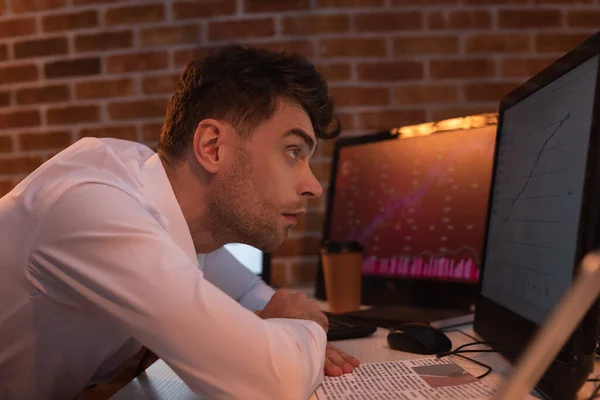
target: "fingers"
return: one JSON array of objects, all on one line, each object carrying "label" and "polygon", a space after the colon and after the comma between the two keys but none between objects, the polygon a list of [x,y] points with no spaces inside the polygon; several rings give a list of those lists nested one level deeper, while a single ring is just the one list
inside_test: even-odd
[{"label": "fingers", "polygon": [[349,355],[338,349],[336,349],[337,351],[345,361],[352,365],[354,367],[358,367],[360,364],[359,360]]},{"label": "fingers", "polygon": [[343,374],[344,372],[342,369],[333,362],[327,358],[325,359],[324,370],[325,374],[329,376],[339,376]]},{"label": "fingers", "polygon": [[[326,351],[325,372],[333,376],[338,376],[340,370],[344,373],[351,373],[353,370],[353,366],[350,361],[343,356],[351,357],[332,346],[328,344]],[[330,361],[329,368],[329,372],[327,368],[328,365],[327,361]]]}]

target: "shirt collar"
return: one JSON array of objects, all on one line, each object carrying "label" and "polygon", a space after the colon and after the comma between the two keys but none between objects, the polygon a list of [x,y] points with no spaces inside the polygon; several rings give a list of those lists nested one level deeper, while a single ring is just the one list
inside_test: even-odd
[{"label": "shirt collar", "polygon": [[162,163],[158,154],[154,154],[143,164],[141,169],[143,189],[145,194],[165,217],[168,222],[168,231],[175,242],[188,256],[197,266],[198,262],[190,231],[179,204],[174,193]]}]

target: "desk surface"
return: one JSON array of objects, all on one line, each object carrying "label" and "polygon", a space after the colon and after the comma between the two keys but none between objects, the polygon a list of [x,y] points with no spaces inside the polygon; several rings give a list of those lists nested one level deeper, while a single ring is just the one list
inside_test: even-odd
[{"label": "desk surface", "polygon": [[[202,398],[191,391],[163,361],[159,360],[138,377],[113,396],[111,400],[140,399],[163,400],[196,400]],[[427,356],[396,351],[391,349],[387,346],[386,339],[387,330],[379,328],[375,334],[367,338],[338,341],[334,343],[340,349],[356,357],[363,363],[368,363],[423,358]],[[477,360],[489,365],[493,368],[493,372],[481,381],[496,388],[506,377],[510,370],[510,364],[497,354],[489,353],[474,353],[470,355]],[[460,332],[447,332],[453,344],[453,348],[474,341]],[[483,373],[484,369],[468,361],[453,357],[454,361],[468,371],[474,374]],[[594,383],[588,383],[582,389],[579,398],[586,399],[594,388]],[[469,324],[460,329],[466,333],[475,336]],[[593,376],[600,374],[600,369],[597,364]],[[313,394],[311,400],[317,399]],[[535,399],[532,395],[530,398]]]}]

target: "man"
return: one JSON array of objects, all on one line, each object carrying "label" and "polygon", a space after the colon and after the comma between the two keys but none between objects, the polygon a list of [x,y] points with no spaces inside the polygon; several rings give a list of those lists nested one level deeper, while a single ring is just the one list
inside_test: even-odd
[{"label": "man", "polygon": [[328,132],[334,109],[326,84],[310,63],[300,57],[231,45],[202,61],[196,60],[184,72],[168,108],[157,154],[141,144],[113,139],[84,138],[45,163],[0,201],[0,397],[4,399],[73,399],[85,387],[108,377],[143,344],[165,360],[191,389],[210,398],[277,399],[306,399],[320,382],[324,371],[334,376],[351,371],[358,361],[326,344],[327,319],[306,296],[273,290],[254,277],[247,280],[242,267],[220,247],[229,242],[246,243],[268,252],[277,248],[305,210],[307,200],[321,195],[322,189],[308,166],[318,138],[327,139],[338,135],[340,126]]}]

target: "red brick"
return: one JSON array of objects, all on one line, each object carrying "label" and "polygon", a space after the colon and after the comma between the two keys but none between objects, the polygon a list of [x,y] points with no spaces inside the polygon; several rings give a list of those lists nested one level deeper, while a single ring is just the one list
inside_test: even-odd
[{"label": "red brick", "polygon": [[[9,180],[0,180],[0,197],[4,196],[5,195],[11,191],[16,185],[16,184]],[[0,5],[0,12],[3,6]]]},{"label": "red brick", "polygon": [[457,78],[490,77],[494,75],[494,64],[493,60],[487,59],[439,59],[439,60],[430,60],[430,76],[434,79]]},{"label": "red brick", "polygon": [[321,39],[318,44],[321,57],[385,57],[387,53],[385,38],[337,38],[335,39]]},{"label": "red brick", "polygon": [[5,107],[10,105],[11,103],[11,96],[10,92],[6,91],[2,91],[4,92],[0,92],[0,107]]},{"label": "red brick", "polygon": [[70,93],[68,85],[50,85],[41,87],[23,89],[16,91],[16,100],[18,105],[26,105],[46,103],[66,101],[70,99]]},{"label": "red brick", "polygon": [[569,5],[581,3],[582,4],[589,4],[597,2],[594,0],[534,0],[535,5],[536,4],[569,4]]},{"label": "red brick", "polygon": [[314,57],[314,48],[311,42],[304,40],[286,40],[284,41],[274,41],[264,42],[253,44],[253,47],[267,49],[275,51],[282,51],[289,52],[301,55],[310,59]]},{"label": "red brick", "polygon": [[480,101],[499,101],[502,97],[510,92],[518,86],[520,82],[487,82],[485,83],[478,83],[466,84],[464,87],[464,91],[466,100],[475,102]]},{"label": "red brick", "polygon": [[[419,6],[431,6],[450,5],[457,4],[459,0],[419,0]],[[392,0],[392,6],[415,6],[415,0]]]},{"label": "red brick", "polygon": [[23,133],[19,134],[19,141],[20,149],[24,151],[54,149],[61,149],[67,147],[72,143],[71,132],[62,130],[62,131],[31,133]]},{"label": "red brick", "polygon": [[[344,112],[336,111],[336,114],[334,116],[331,127],[336,127],[338,120],[343,130],[351,130],[356,128],[355,119],[355,113],[351,112]],[[328,140],[326,141],[321,141],[324,143],[328,143],[332,140]],[[323,154],[319,151],[317,151],[317,154]],[[318,145],[321,146],[323,145]]]},{"label": "red brick", "polygon": [[27,156],[23,157],[16,157],[10,158],[0,159],[0,173],[9,174],[28,174],[32,172],[39,167],[42,163],[42,159],[38,156]]},{"label": "red brick", "polygon": [[387,88],[379,87],[340,87],[330,88],[329,95],[333,97],[337,106],[385,105],[389,103],[389,91]]},{"label": "red brick", "polygon": [[0,153],[5,153],[12,152],[14,147],[13,145],[13,141],[12,136],[0,136]]},{"label": "red brick", "polygon": [[45,16],[42,19],[43,32],[50,32],[72,30],[95,27],[99,24],[97,11],[93,10],[88,11],[78,12],[73,13],[60,14]]},{"label": "red brick", "polygon": [[134,95],[134,81],[130,78],[122,78],[124,79],[108,80],[102,80],[82,82],[78,82],[75,87],[76,99],[95,99],[100,98],[123,97]]},{"label": "red brick", "polygon": [[140,42],[142,46],[167,45],[190,43],[198,43],[200,40],[200,25],[195,24],[193,25],[150,28],[144,29],[140,31]]},{"label": "red brick", "polygon": [[66,6],[66,0],[12,0],[12,11],[16,13],[46,10],[60,8]]},{"label": "red brick", "polygon": [[0,61],[4,61],[8,59],[8,48],[7,44],[3,44],[1,45],[0,46]]},{"label": "red brick", "polygon": [[5,20],[0,22],[0,38],[13,37],[21,37],[35,34],[37,29],[36,26],[36,22],[35,18],[28,18],[17,18]]},{"label": "red brick", "polygon": [[101,70],[101,63],[100,58],[94,57],[96,58],[90,58],[72,59],[47,63],[44,68],[45,73],[45,77],[50,79],[55,78],[96,75],[100,74]]},{"label": "red brick", "polygon": [[395,88],[393,94],[395,103],[401,105],[421,104],[432,103],[440,103],[455,102],[458,97],[458,88],[454,85],[411,85]]},{"label": "red brick", "polygon": [[[324,223],[325,213],[320,212],[316,211],[313,211],[308,213],[303,217],[299,219],[298,223],[294,229],[296,231],[302,232],[305,231],[313,232],[317,231],[321,232],[323,228]],[[318,166],[329,169],[331,164],[321,164]],[[313,165],[312,168],[316,167],[318,165]],[[325,180],[321,182],[326,182]]]},{"label": "red brick", "polygon": [[317,7],[328,8],[333,7],[331,8],[348,7],[369,7],[380,6],[384,5],[384,0],[317,0]]},{"label": "red brick", "polygon": [[98,106],[94,105],[88,105],[84,106],[70,106],[58,108],[51,108],[47,110],[46,118],[49,125],[67,124],[85,122],[96,122],[100,121],[100,110]]},{"label": "red brick", "polygon": [[480,106],[464,107],[457,107],[447,108],[441,109],[434,111],[431,120],[436,121],[453,118],[480,114],[483,113],[493,113],[497,112],[497,101],[487,106],[485,105]]},{"label": "red brick", "polygon": [[142,140],[145,142],[158,142],[160,134],[162,127],[162,123],[147,123],[142,126]]},{"label": "red brick", "polygon": [[287,0],[283,1],[279,0],[245,0],[244,9],[245,12],[280,12],[302,10],[308,10],[310,6],[309,0]]},{"label": "red brick", "polygon": [[522,77],[527,78],[536,74],[553,62],[556,58],[514,58],[504,59],[502,62],[502,77]]},{"label": "red brick", "polygon": [[319,182],[325,183],[329,182],[331,169],[331,163],[329,162],[322,163],[312,162],[310,168],[312,172]]},{"label": "red brick", "polygon": [[349,64],[341,63],[333,63],[329,64],[320,64],[316,66],[319,71],[325,78],[328,82],[349,80],[351,76],[351,68]]},{"label": "red brick", "polygon": [[[286,286],[286,266],[284,263],[280,262],[278,258],[274,258],[271,260],[270,279],[270,284],[273,288],[277,289]],[[0,197],[4,186],[2,186],[3,182],[4,181],[0,181]]]},{"label": "red brick", "polygon": [[169,93],[167,94],[173,93],[179,81],[180,74],[168,74],[166,75],[150,76],[143,78],[142,87],[143,93],[148,94]]},{"label": "red brick", "polygon": [[113,49],[131,48],[133,45],[133,35],[131,31],[127,30],[128,31],[107,32],[88,34],[81,34],[75,37],[74,43],[75,45],[75,51],[79,52],[102,51]]},{"label": "red brick", "polygon": [[123,24],[130,25],[142,23],[155,22],[163,21],[165,18],[165,6],[162,4],[156,4],[152,5],[144,5],[113,8],[106,11],[105,18],[106,26],[125,25]]},{"label": "red brick", "polygon": [[108,105],[108,114],[112,120],[123,120],[140,118],[159,117],[164,117],[168,101],[167,99],[155,99],[153,100],[146,100],[123,102],[113,102]]},{"label": "red brick", "polygon": [[600,11],[592,10],[569,10],[567,16],[568,27],[583,28],[593,28],[597,29],[600,28]]},{"label": "red brick", "polygon": [[422,54],[452,54],[458,52],[459,44],[458,38],[455,36],[425,36],[423,37],[398,37],[393,39],[393,53],[395,56],[402,57],[409,55]]},{"label": "red brick", "polygon": [[467,38],[465,47],[467,53],[504,53],[527,52],[531,51],[531,37],[526,34],[483,34],[479,33]]},{"label": "red brick", "polygon": [[560,28],[562,25],[561,10],[549,10],[541,9],[529,10],[519,9],[512,10],[500,9],[498,16],[498,24],[500,28],[520,29],[541,28]]},{"label": "red brick", "polygon": [[15,83],[36,81],[38,78],[38,70],[36,65],[13,65],[5,67],[0,67],[0,85],[7,84],[11,84]]},{"label": "red brick", "polygon": [[106,126],[94,128],[85,128],[80,130],[78,136],[79,138],[88,137],[108,137],[126,140],[135,141],[137,140],[137,130],[135,126],[131,125],[124,125],[122,126]]},{"label": "red brick", "polygon": [[428,27],[433,30],[450,29],[457,29],[461,30],[470,29],[483,29],[490,28],[492,23],[492,16],[489,10],[462,10],[458,11],[449,11],[447,12],[435,11],[428,15]]},{"label": "red brick", "polygon": [[510,4],[519,5],[523,5],[523,0],[462,0],[464,4],[473,5],[501,5]]},{"label": "red brick", "polygon": [[118,73],[155,70],[167,68],[168,64],[168,52],[149,52],[147,53],[127,54],[111,56],[107,58],[107,71],[110,73]]},{"label": "red brick", "polygon": [[320,238],[312,237],[307,237],[303,238],[299,238],[289,239],[285,240],[283,244],[279,248],[273,252],[273,257],[286,257],[301,256],[311,254],[318,254],[318,250],[320,245]]},{"label": "red brick", "polygon": [[84,5],[101,4],[105,4],[126,3],[132,0],[130,0],[72,0],[73,5],[76,6]]},{"label": "red brick", "polygon": [[180,1],[173,4],[173,16],[175,20],[188,19],[205,18],[223,15],[235,14],[237,9],[236,0],[194,0],[192,1]]},{"label": "red brick", "polygon": [[0,15],[4,14],[6,10],[6,3],[4,2],[0,2]]},{"label": "red brick", "polygon": [[369,62],[359,63],[357,66],[357,72],[359,80],[364,81],[388,81],[409,80],[422,79],[424,75],[424,69],[422,63],[417,61],[406,61],[402,62]]},{"label": "red brick", "polygon": [[3,113],[0,114],[0,129],[16,128],[25,127],[39,126],[41,123],[41,117],[39,111],[35,110],[30,110],[26,111],[15,111]]},{"label": "red brick", "polygon": [[62,37],[60,38],[41,39],[18,42],[14,44],[14,55],[16,59],[25,58],[40,57],[52,55],[62,55],[68,53],[68,43],[66,38]]},{"label": "red brick", "polygon": [[190,49],[186,49],[178,50],[174,51],[173,55],[175,67],[180,68],[185,66],[199,56],[200,52],[198,48],[192,48]]},{"label": "red brick", "polygon": [[358,129],[371,130],[390,129],[395,127],[426,122],[426,117],[425,110],[419,109],[415,109],[411,110],[385,110],[362,112],[358,114]]},{"label": "red brick", "polygon": [[[276,288],[291,288],[292,290],[299,285],[303,285],[311,283],[314,284],[317,274],[318,259],[313,255],[312,259],[308,259],[304,258],[299,260],[294,259],[286,263],[280,262],[278,258],[274,258],[271,270],[271,285]],[[295,227],[292,230],[300,232],[299,228]],[[310,254],[304,254],[305,256]]]},{"label": "red brick", "polygon": [[406,12],[391,12],[380,12],[357,14],[355,16],[355,27],[358,32],[391,31],[416,30],[421,29],[422,25],[422,14],[416,11]]},{"label": "red brick", "polygon": [[[317,148],[315,152],[315,157],[331,157],[333,153],[335,143],[337,139],[332,139],[330,140],[319,140]],[[334,119],[339,119],[343,129],[354,129],[352,121],[354,114],[347,114],[337,113]]]},{"label": "red brick", "polygon": [[558,52],[562,53],[570,51],[581,43],[591,35],[576,33],[571,34],[565,33],[556,33],[554,34],[537,34],[535,38],[535,50],[540,53],[549,52]]},{"label": "red brick", "polygon": [[290,35],[302,35],[347,32],[349,29],[349,15],[344,15],[336,14],[334,15],[305,15],[286,17],[282,19],[282,26],[283,34]]},{"label": "red brick", "polygon": [[255,37],[264,37],[273,36],[275,33],[274,19],[270,18],[262,18],[258,19],[234,20],[225,21],[209,22],[208,31],[208,36],[210,40],[228,40]]}]

